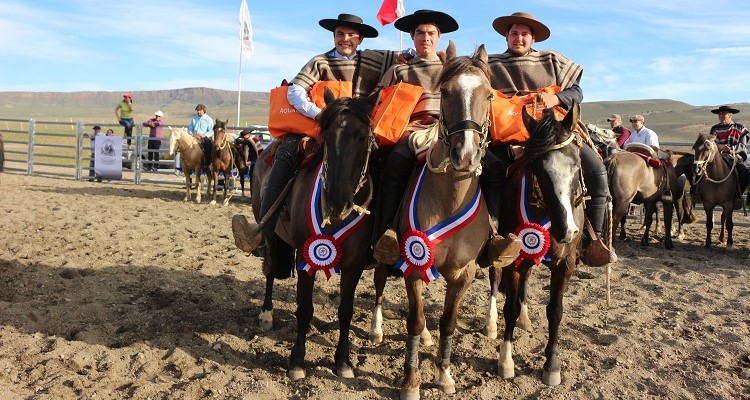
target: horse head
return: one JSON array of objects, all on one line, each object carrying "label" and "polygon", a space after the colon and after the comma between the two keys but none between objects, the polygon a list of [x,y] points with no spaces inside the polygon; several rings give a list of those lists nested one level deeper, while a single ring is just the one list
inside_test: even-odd
[{"label": "horse head", "polygon": [[458,171],[474,171],[479,166],[487,145],[490,103],[494,99],[489,77],[488,58],[485,46],[481,45],[471,57],[464,56],[456,57],[455,44],[451,41],[446,52],[446,62],[436,84],[440,88],[441,100],[440,139],[449,149],[449,157],[454,168]]},{"label": "horse head", "polygon": [[561,122],[555,118],[553,109],[546,109],[538,122],[524,109],[522,113],[524,124],[530,133],[530,139],[526,144],[524,156],[528,170],[535,179],[532,184],[535,196],[542,204],[549,214],[551,222],[550,234],[558,243],[569,243],[580,233],[582,212],[576,220],[576,209],[582,206],[584,193],[582,185],[581,162],[579,151],[580,140],[573,130],[577,124],[581,106],[575,103]]},{"label": "horse head", "polygon": [[217,119],[213,127],[214,137],[215,146],[221,144],[220,142],[224,140],[226,133],[226,127],[228,124],[228,119],[223,121]]},{"label": "horse head", "polygon": [[704,133],[700,133],[692,148],[695,153],[693,163],[693,178],[690,185],[693,185],[705,175],[708,164],[710,163],[718,152],[718,146],[717,146],[714,138]]},{"label": "horse head", "polygon": [[178,141],[181,134],[185,130],[182,128],[177,128],[175,129],[170,126],[167,127],[170,131],[169,154],[172,156],[174,156],[178,148]]},{"label": "horse head", "polygon": [[[326,87],[324,95],[326,106],[321,115],[319,122],[324,151],[322,179],[323,183],[321,202],[324,218],[328,218],[333,223],[342,221],[361,206],[354,204],[355,197],[368,179],[370,151],[376,147],[370,117],[376,99],[367,97],[350,98],[346,97],[335,99],[331,91]],[[372,185],[366,202],[368,203],[372,195]]]}]

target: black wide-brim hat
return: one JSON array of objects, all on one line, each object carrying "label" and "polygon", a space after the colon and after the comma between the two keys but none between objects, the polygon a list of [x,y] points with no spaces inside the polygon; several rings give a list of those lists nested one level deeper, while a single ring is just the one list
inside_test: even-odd
[{"label": "black wide-brim hat", "polygon": [[522,24],[528,26],[533,30],[535,42],[540,42],[549,38],[551,33],[549,28],[544,24],[536,19],[532,14],[524,12],[516,12],[509,16],[502,16],[495,19],[492,25],[497,32],[503,36],[506,36],[511,26],[515,24]]},{"label": "black wide-brim hat", "polygon": [[362,37],[369,38],[374,38],[378,36],[378,31],[373,27],[363,23],[363,19],[355,15],[342,13],[338,15],[338,19],[324,19],[319,21],[320,26],[334,33],[337,26],[345,26],[357,30]]},{"label": "black wide-brim hat", "polygon": [[717,114],[721,112],[725,112],[734,114],[738,114],[740,111],[726,105],[722,105],[717,109],[711,110],[712,113]]},{"label": "black wide-brim hat", "polygon": [[452,32],[458,30],[459,26],[456,20],[448,14],[439,11],[427,10],[416,10],[413,14],[405,16],[395,21],[394,25],[396,29],[405,32],[410,32],[420,25],[430,23],[436,25],[440,31],[441,34]]}]

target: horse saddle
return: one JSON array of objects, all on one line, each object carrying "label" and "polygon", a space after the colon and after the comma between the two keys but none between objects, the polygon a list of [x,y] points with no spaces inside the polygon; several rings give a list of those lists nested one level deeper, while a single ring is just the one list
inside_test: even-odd
[{"label": "horse saddle", "polygon": [[655,168],[660,168],[662,165],[662,161],[658,157],[655,150],[650,146],[640,143],[631,143],[626,146],[625,150],[632,153],[637,155],[643,159],[650,167]]}]

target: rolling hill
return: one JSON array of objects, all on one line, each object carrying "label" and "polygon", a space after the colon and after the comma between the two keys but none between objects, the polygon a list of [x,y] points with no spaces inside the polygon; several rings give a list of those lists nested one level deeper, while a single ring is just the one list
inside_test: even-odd
[{"label": "rolling hill", "polygon": [[[668,99],[589,102],[582,103],[582,121],[602,127],[610,127],[606,120],[613,113],[622,114],[628,128],[627,116],[641,113],[646,119],[646,126],[656,131],[662,141],[690,141],[700,132],[706,132],[718,120],[710,111],[714,106],[696,106]],[[81,92],[0,92],[0,118],[48,120],[64,119],[81,120],[88,123],[116,123],[113,112],[114,107],[121,99],[121,92],[85,91]],[[141,121],[152,116],[156,110],[162,110],[168,123],[175,125],[187,125],[196,104],[202,103],[207,106],[209,114],[214,118],[229,119],[231,125],[235,125],[237,116],[237,92],[206,88],[187,88],[182,89],[133,92],[137,120]],[[267,123],[268,92],[242,92],[241,126]],[[735,116],[736,121],[742,122],[750,113],[750,103],[731,104],[745,113]],[[745,120],[745,125],[750,125],[750,120]]]}]

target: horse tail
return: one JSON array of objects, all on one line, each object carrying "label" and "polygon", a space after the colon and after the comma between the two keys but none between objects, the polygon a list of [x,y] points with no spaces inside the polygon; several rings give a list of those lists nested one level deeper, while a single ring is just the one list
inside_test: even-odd
[{"label": "horse tail", "polygon": [[693,223],[697,221],[697,217],[694,212],[691,203],[687,198],[687,195],[682,195],[682,203],[684,211],[682,221],[685,224],[689,224]]}]

